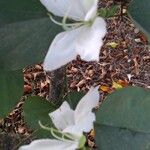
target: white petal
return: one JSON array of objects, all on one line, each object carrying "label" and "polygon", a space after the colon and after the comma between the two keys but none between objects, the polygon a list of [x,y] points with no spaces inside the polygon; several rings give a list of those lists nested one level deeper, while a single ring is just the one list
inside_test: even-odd
[{"label": "white petal", "polygon": [[70,4],[71,3],[67,0],[68,1],[64,0],[40,0],[43,5],[47,8],[47,10],[55,15],[60,16],[64,16],[66,13]]},{"label": "white petal", "polygon": [[81,137],[83,133],[83,129],[79,128],[81,127],[77,125],[72,125],[70,126],[69,126],[62,131],[65,133],[69,133],[75,135],[79,137]]},{"label": "white petal", "polygon": [[72,133],[70,134],[76,135],[82,137],[80,136],[84,133],[82,132],[90,132],[90,130],[94,128],[93,123],[95,120],[95,114],[91,112],[87,113],[85,117],[81,120],[79,121],[81,122],[76,122],[76,124],[71,126],[69,126],[63,130],[63,132]]},{"label": "white petal", "polygon": [[36,140],[32,142],[28,145],[22,146],[18,149],[20,150],[76,150],[78,147],[78,142],[74,141],[65,141],[67,142],[56,140],[45,139],[41,140]]},{"label": "white petal", "polygon": [[[88,8],[87,11],[86,15],[84,20],[87,21],[88,21],[94,18],[97,14],[98,4],[98,0],[91,0],[90,2],[93,4],[90,4],[90,8],[88,5],[87,8]],[[89,4],[89,1],[85,0],[83,0],[87,2],[86,3],[88,2]]]},{"label": "white petal", "polygon": [[77,127],[78,125],[78,129],[79,127],[82,131],[86,132],[90,132],[90,130],[94,128],[93,122],[96,120],[95,114],[92,112],[88,112],[90,113],[87,113],[85,117],[79,122],[77,120],[76,125]]},{"label": "white petal", "polygon": [[79,33],[79,29],[75,29],[75,30],[68,31],[60,33],[56,36],[51,45],[45,58],[43,66],[45,71],[51,71],[57,69],[62,66],[66,64],[76,58],[77,55],[75,49],[75,42],[74,42],[78,33]]},{"label": "white petal", "polygon": [[40,0],[42,4],[46,7],[49,12],[51,12],[56,15],[59,16],[63,17],[64,16],[67,14],[68,17],[74,20],[81,21],[81,20],[83,21],[89,11],[92,9],[93,5],[95,5],[95,1],[98,1],[96,0]]},{"label": "white petal", "polygon": [[76,50],[79,55],[80,55],[83,60],[88,61],[99,61],[99,56],[100,50],[103,44],[103,37],[105,36],[106,32],[106,24],[103,18],[97,17],[91,27],[86,25],[83,26],[79,35],[78,36],[76,43]]},{"label": "white petal", "polygon": [[53,122],[56,128],[60,130],[64,130],[67,126],[73,125],[75,123],[74,116],[74,111],[70,108],[69,104],[65,101],[60,107],[61,108],[59,108],[53,112],[49,114],[49,115]]},{"label": "white petal", "polygon": [[[86,118],[87,121],[88,119],[92,121],[94,119],[89,119],[93,117],[90,116],[92,115],[88,113],[93,111],[91,110],[98,105],[99,100],[99,96],[98,87],[94,88],[92,87],[88,92],[79,102],[75,110],[75,124],[79,124],[81,122]],[[86,115],[88,114],[89,116]],[[90,117],[88,118],[85,117]]]}]

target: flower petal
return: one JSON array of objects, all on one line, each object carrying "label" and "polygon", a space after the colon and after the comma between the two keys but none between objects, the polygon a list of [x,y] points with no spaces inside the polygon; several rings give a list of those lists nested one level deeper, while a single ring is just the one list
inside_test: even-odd
[{"label": "flower petal", "polygon": [[21,150],[76,150],[78,147],[78,142],[74,141],[68,141],[70,140],[63,142],[65,141],[55,140],[48,139],[44,139],[42,140],[36,140],[32,142],[28,145],[22,146],[18,149]]},{"label": "flower petal", "polygon": [[73,135],[75,135],[79,137],[81,137],[83,133],[83,129],[81,129],[79,125],[72,125],[70,126],[66,126],[68,127],[64,129],[63,132],[65,133],[69,133]]},{"label": "flower petal", "polygon": [[66,15],[70,18],[74,20],[81,21],[83,21],[88,12],[89,12],[97,0],[40,0],[43,5],[47,8],[47,10],[58,16],[61,16],[62,17]]},{"label": "flower petal", "polygon": [[53,122],[56,128],[60,130],[64,130],[67,126],[73,125],[75,123],[74,116],[74,111],[70,108],[69,104],[65,101],[58,109],[51,113],[49,113],[49,115]]},{"label": "flower petal", "polygon": [[103,18],[97,17],[91,27],[90,27],[86,25],[83,26],[80,33],[77,38],[76,45],[76,50],[79,55],[80,55],[83,60],[88,61],[99,61],[99,56],[100,50],[103,44],[103,37],[105,36],[106,32],[106,24]]},{"label": "flower petal", "polygon": [[82,132],[90,132],[90,130],[94,128],[93,123],[95,120],[95,114],[91,112],[87,113],[85,117],[81,120],[79,121],[81,122],[76,122],[76,124],[71,126],[69,126],[63,130],[63,132],[70,133],[74,135],[80,136],[84,133]]},{"label": "flower petal", "polygon": [[[99,100],[99,96],[98,87],[94,88],[92,87],[88,92],[79,102],[75,110],[75,124],[81,124],[79,123],[83,121],[84,123],[84,119],[87,120],[91,120],[93,124],[94,119],[95,120],[90,113],[91,112],[92,114],[92,109],[98,105]],[[88,117],[90,118],[85,118]]]},{"label": "flower petal", "polygon": [[75,30],[68,31],[60,33],[56,36],[51,45],[45,58],[43,68],[44,66],[44,70],[49,71],[51,71],[57,69],[62,66],[66,64],[76,58],[77,54],[75,50],[75,44],[74,42],[76,37],[80,30],[79,29],[75,29]]},{"label": "flower petal", "polygon": [[[84,0],[82,1],[86,1],[87,4],[88,2],[88,6],[85,8],[88,8],[86,12],[87,12],[84,20],[87,21],[88,21],[94,18],[97,14],[98,4],[98,0],[92,0],[90,1]],[[91,5],[90,3],[91,1]]]},{"label": "flower petal", "polygon": [[76,127],[77,125],[79,129],[80,128],[82,131],[86,132],[90,132],[90,130],[94,128],[93,122],[96,120],[95,114],[92,112],[91,112],[87,113],[87,114],[81,121],[76,123]]}]

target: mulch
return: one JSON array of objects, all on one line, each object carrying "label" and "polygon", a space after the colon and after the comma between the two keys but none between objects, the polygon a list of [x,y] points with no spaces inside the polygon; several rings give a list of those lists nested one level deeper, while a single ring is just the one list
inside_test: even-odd
[{"label": "mulch", "polygon": [[[106,19],[107,23],[107,30],[108,32],[104,39],[104,44],[101,50],[100,54],[100,58],[99,62],[86,62],[80,59],[79,55],[76,60],[73,61],[67,65],[67,72],[68,86],[69,90],[83,91],[87,91],[91,86],[99,85],[100,89],[101,97],[101,101],[110,93],[114,90],[114,83],[124,86],[139,86],[150,90],[150,49],[147,39],[143,33],[139,31],[139,30],[128,17],[127,14],[120,16],[120,11],[117,16]],[[49,88],[51,78],[44,72],[41,64],[38,64],[32,67],[28,67],[23,70],[24,74],[24,95],[14,110],[6,119],[5,117],[2,127],[5,132],[9,132],[17,133],[25,135],[29,135],[31,132],[31,130],[27,128],[26,124],[23,119],[22,114],[22,105],[26,97],[30,94],[34,95],[38,95],[42,97],[48,98]],[[103,0],[99,5],[101,6],[110,7],[112,4],[112,0],[107,1],[107,3]],[[126,7],[123,9],[126,10]]]}]

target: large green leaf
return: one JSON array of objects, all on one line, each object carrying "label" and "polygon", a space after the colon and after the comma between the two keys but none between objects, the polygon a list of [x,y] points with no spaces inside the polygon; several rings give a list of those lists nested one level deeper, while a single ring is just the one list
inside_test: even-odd
[{"label": "large green leaf", "polygon": [[129,13],[132,18],[134,21],[143,32],[147,34],[147,35],[150,42],[150,0],[133,0],[130,5],[129,9]]},{"label": "large green leaf", "polygon": [[33,129],[35,135],[40,138],[51,137],[51,133],[42,129],[39,124],[39,122],[40,120],[42,124],[46,126],[52,127],[53,125],[51,120],[48,114],[56,109],[53,104],[50,103],[50,102],[43,98],[41,98],[37,96],[32,96],[34,97],[28,97],[25,102],[23,106],[23,114],[24,118],[27,123],[28,126],[32,129]]},{"label": "large green leaf", "polygon": [[6,117],[7,114],[11,112],[17,103],[20,99],[23,94],[23,83],[24,83],[23,79],[23,75],[22,70],[19,70],[15,71],[10,71],[4,72],[0,72],[0,118]]},{"label": "large green leaf", "polygon": [[41,16],[45,17],[45,11],[44,7],[42,7],[39,0],[22,0],[21,2],[18,0],[1,0],[0,3],[0,26],[4,26],[4,25],[17,22],[22,21],[33,19],[37,19],[43,17]]},{"label": "large green leaf", "polygon": [[107,97],[107,98],[102,105],[99,110],[97,116],[97,122],[100,122],[101,124],[114,126],[117,127],[128,128],[132,130],[145,132],[150,134],[150,92],[142,88],[136,87],[127,87],[129,88],[122,89],[114,93]]},{"label": "large green leaf", "polygon": [[86,93],[81,92],[73,91],[68,93],[67,94],[64,98],[64,101],[67,101],[70,105],[70,106],[74,111],[78,103],[85,94]]},{"label": "large green leaf", "polygon": [[150,134],[139,132],[135,132],[127,129],[119,128],[112,127],[112,126],[97,125],[95,126],[96,132],[96,143],[98,147],[98,150],[150,150]]},{"label": "large green leaf", "polygon": [[[111,146],[112,146],[111,150],[127,150],[125,149],[132,150],[141,150],[146,149],[146,147],[150,146],[150,114],[150,93],[149,91],[142,88],[134,87],[129,87],[117,91],[108,96],[101,106],[99,110],[96,115],[96,121],[95,125],[96,127],[97,143],[101,150],[109,150]],[[137,147],[135,146],[138,145]]]},{"label": "large green leaf", "polygon": [[43,61],[49,46],[56,34],[62,30],[62,28],[58,26],[51,22],[47,14],[46,10],[42,5],[39,0],[5,0],[1,0],[0,3],[0,58],[0,67],[1,69],[10,70],[16,70],[24,67],[28,65],[30,65]]}]

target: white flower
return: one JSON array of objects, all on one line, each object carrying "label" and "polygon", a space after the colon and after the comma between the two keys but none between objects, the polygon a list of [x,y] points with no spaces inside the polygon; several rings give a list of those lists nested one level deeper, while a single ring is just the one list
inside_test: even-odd
[{"label": "white flower", "polygon": [[97,106],[99,99],[98,87],[94,88],[91,88],[87,94],[81,99],[76,108],[75,111],[71,109],[68,103],[64,102],[60,107],[60,108],[53,112],[49,114],[56,128],[60,130],[65,134],[71,137],[71,140],[67,139],[61,139],[59,138],[58,140],[54,139],[44,139],[36,140],[32,142],[28,145],[22,146],[18,149],[21,150],[75,150],[83,147],[85,143],[85,137],[83,136],[83,132],[89,132],[92,128],[93,130],[93,123],[95,120],[95,116],[93,112],[92,114],[92,109],[96,106]]},{"label": "white flower", "polygon": [[100,17],[97,16],[97,4],[98,0],[40,0],[43,5],[51,12],[56,15],[59,16],[63,17],[67,15],[67,17],[72,19],[83,23],[83,25],[64,32],[58,34],[55,38],[50,47],[45,59],[44,64],[44,69],[47,71],[51,71],[56,69],[66,64],[76,58],[77,55],[80,55],[83,60],[88,61],[98,61],[99,59],[99,53],[101,48],[103,44],[103,37],[105,36],[106,32],[106,24],[104,20]]},{"label": "white flower", "polygon": [[80,136],[84,133],[82,132],[88,132],[95,127],[93,127],[93,123],[95,120],[95,115],[92,111],[92,109],[98,105],[99,97],[98,89],[97,87],[95,88],[91,88],[87,94],[82,98],[76,107],[75,111],[71,109],[69,105],[66,101],[60,106],[60,108],[53,112],[49,114],[56,128],[66,133],[70,133],[74,135]]},{"label": "white flower", "polygon": [[18,149],[21,150],[76,150],[79,146],[79,142],[77,141],[70,141],[72,140],[64,141],[52,139],[42,139],[40,140],[35,140],[28,145],[22,146]]}]

